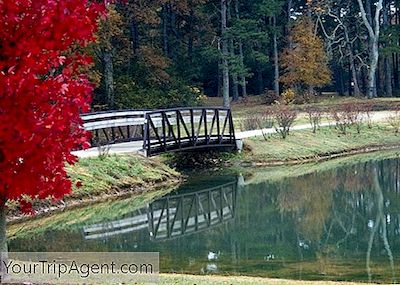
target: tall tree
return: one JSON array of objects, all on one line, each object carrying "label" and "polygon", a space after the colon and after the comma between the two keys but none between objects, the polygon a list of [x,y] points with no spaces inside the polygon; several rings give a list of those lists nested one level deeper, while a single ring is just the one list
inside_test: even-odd
[{"label": "tall tree", "polygon": [[271,24],[270,31],[271,31],[273,42],[273,54],[274,76],[274,90],[277,97],[280,95],[279,76],[280,78],[279,63],[279,55],[278,44],[279,28],[277,24],[277,18],[281,12],[283,7],[284,3],[283,1],[277,0],[269,1],[263,0],[260,4],[258,9],[260,14],[270,19]]},{"label": "tall tree", "polygon": [[124,38],[123,29],[123,21],[121,16],[115,9],[112,5],[107,5],[107,17],[101,20],[99,30],[97,34],[98,41],[96,45],[94,45],[95,54],[96,54],[102,65],[102,69],[103,79],[105,90],[105,96],[108,108],[113,109],[115,106],[114,66],[114,60],[116,53],[115,42],[120,40]]},{"label": "tall tree", "polygon": [[370,54],[368,69],[368,87],[367,94],[369,98],[377,97],[376,78],[376,74],[378,65],[379,55],[379,40],[380,36],[381,24],[380,18],[383,7],[383,0],[378,0],[375,4],[375,13],[373,18],[368,16],[372,14],[365,11],[371,10],[371,6],[368,0],[364,4],[363,0],[357,0],[360,10],[363,23],[367,29],[370,42],[369,48]]},{"label": "tall tree", "polygon": [[355,54],[355,44],[360,38],[357,33],[354,32],[355,24],[354,26],[355,14],[356,12],[351,2],[352,1],[344,0],[338,2],[328,1],[321,1],[314,6],[312,8],[316,17],[316,21],[322,32],[326,40],[326,45],[328,49],[332,54],[331,57],[336,57],[336,61],[341,64],[347,61],[351,76],[349,87],[349,94],[351,94],[351,88],[353,87],[355,96],[359,97],[361,94],[358,71],[357,68],[357,57],[360,56]]},{"label": "tall tree", "polygon": [[314,87],[322,87],[330,83],[331,79],[331,73],[327,64],[327,58],[322,41],[314,32],[315,28],[310,18],[305,15],[297,20],[290,32],[291,41],[293,46],[292,48],[288,47],[283,51],[281,64],[284,70],[280,80],[286,85],[295,88],[298,90],[304,90],[304,88],[312,89]]},{"label": "tall tree", "polygon": [[7,251],[5,221],[5,205],[8,200],[20,201],[21,210],[30,211],[30,200],[50,198],[59,199],[71,191],[71,183],[65,171],[65,162],[72,164],[77,160],[71,153],[72,148],[87,145],[87,135],[83,128],[79,113],[89,110],[93,87],[86,75],[81,73],[80,68],[89,63],[90,59],[73,47],[82,47],[95,39],[93,35],[97,27],[96,19],[103,7],[90,1],[75,0],[63,1],[44,0],[28,1],[2,0],[0,4],[0,71],[0,211],[0,251]]},{"label": "tall tree", "polygon": [[[244,69],[244,58],[243,45],[243,41],[240,37],[238,40],[239,57],[240,63],[241,68]],[[242,73],[240,77],[240,82],[242,89],[242,96],[245,97],[247,96],[247,85],[246,78],[245,74]],[[239,4],[239,0],[235,0],[235,11],[236,19],[239,23],[240,19]]]},{"label": "tall tree", "polygon": [[220,0],[221,10],[221,43],[222,57],[221,61],[222,77],[222,84],[223,106],[226,107],[230,107],[230,97],[229,93],[230,88],[229,79],[229,71],[228,58],[229,54],[228,49],[227,24],[227,0]]}]

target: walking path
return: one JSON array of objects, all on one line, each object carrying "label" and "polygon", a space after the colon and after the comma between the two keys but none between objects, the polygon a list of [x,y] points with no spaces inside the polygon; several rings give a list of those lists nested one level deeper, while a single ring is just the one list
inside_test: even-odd
[{"label": "walking path", "polygon": [[[99,148],[96,147],[85,150],[71,152],[75,155],[81,158],[90,157],[94,157],[98,156],[103,152],[110,154],[117,154],[138,153],[142,149],[143,141],[136,141],[134,142],[130,142],[114,144],[106,146]],[[236,132],[236,139],[240,140],[243,139],[252,137],[261,136],[264,134],[271,134],[276,132],[275,128],[266,128],[268,129],[263,129],[240,132]],[[375,122],[382,121],[386,119],[391,115],[395,113],[391,111],[380,111],[378,112],[371,112],[371,121]],[[304,124],[300,125],[292,126],[291,130],[301,130],[310,129],[313,127],[309,124]],[[333,122],[320,123],[322,124],[319,126],[328,126],[333,124]]]}]

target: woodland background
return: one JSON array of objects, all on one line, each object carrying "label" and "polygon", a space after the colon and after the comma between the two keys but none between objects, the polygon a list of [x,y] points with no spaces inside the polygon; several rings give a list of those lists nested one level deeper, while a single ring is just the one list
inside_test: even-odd
[{"label": "woodland background", "polygon": [[90,47],[90,52],[96,59],[90,75],[97,85],[94,101],[95,109],[146,108],[174,107],[200,104],[205,97],[224,97],[224,106],[252,95],[264,95],[268,104],[285,97],[300,103],[311,100],[323,92],[334,92],[345,96],[388,97],[400,95],[399,62],[400,18],[399,1],[381,0],[375,2],[370,0],[307,0],[130,0],[122,4],[108,5],[108,17],[102,20],[97,42]]}]

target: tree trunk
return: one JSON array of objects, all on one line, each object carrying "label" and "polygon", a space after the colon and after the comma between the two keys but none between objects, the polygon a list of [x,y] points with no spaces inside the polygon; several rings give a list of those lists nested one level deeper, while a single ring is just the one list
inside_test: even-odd
[{"label": "tree trunk", "polygon": [[[232,73],[231,71],[232,87],[232,93],[233,101],[237,101],[239,98],[238,78],[237,73],[233,71]],[[230,57],[233,58],[235,57],[235,52],[234,39],[231,37],[230,36],[229,43],[229,49]],[[227,15],[227,21],[230,22],[231,22],[231,7],[228,1],[227,10],[228,10]]]},{"label": "tree trunk", "polygon": [[113,109],[115,104],[114,99],[114,88],[113,69],[112,52],[110,51],[105,51],[103,55],[104,69],[104,77],[106,96],[107,102],[109,109]]},{"label": "tree trunk", "polygon": [[7,253],[8,251],[7,241],[6,232],[6,209],[4,201],[0,206],[0,253]]},{"label": "tree trunk", "polygon": [[392,78],[392,67],[390,59],[390,56],[386,56],[385,59],[384,65],[385,73],[385,86],[386,96],[391,97],[393,97]]},{"label": "tree trunk", "polygon": [[229,0],[221,0],[221,33],[222,55],[222,75],[223,79],[222,82],[223,104],[224,107],[230,107],[229,86],[229,78],[228,53],[227,34],[226,36],[227,28],[227,1]]},{"label": "tree trunk", "polygon": [[[241,39],[240,38],[238,43],[239,49],[239,55],[241,68],[244,69],[244,59],[243,48],[243,44]],[[240,84],[242,88],[242,96],[245,97],[247,96],[247,88],[246,83],[247,85],[246,78],[244,75],[241,75],[240,78]],[[235,9],[236,19],[239,20],[240,20],[239,7],[239,1],[237,0],[235,0]]]},{"label": "tree trunk", "polygon": [[[392,71],[391,60],[390,62],[391,57],[388,53],[384,58],[384,83],[386,96],[391,97],[393,96],[392,81]],[[383,9],[383,23],[384,27],[389,28],[390,26],[390,18],[389,20],[390,14],[390,3],[391,2],[387,1],[384,6]]]},{"label": "tree trunk", "polygon": [[273,35],[274,63],[274,90],[277,97],[277,99],[280,95],[279,80],[279,58],[277,40],[276,20],[276,17],[274,16],[272,17],[273,25]]},{"label": "tree trunk", "polygon": [[[344,32],[346,40],[348,53],[349,53],[349,60],[351,73],[354,90],[354,95],[358,98],[361,94],[360,90],[359,85],[355,63],[355,59],[353,50],[353,46],[350,40],[347,28],[348,27],[344,26]],[[351,85],[350,88],[351,90]]]},{"label": "tree trunk", "polygon": [[263,79],[262,68],[259,63],[258,65],[257,63],[257,67],[256,71],[257,75],[257,79],[258,93],[261,94],[264,92],[264,84]]},{"label": "tree trunk", "polygon": [[194,42],[193,33],[194,26],[193,24],[195,15],[194,14],[193,6],[192,1],[189,1],[190,9],[188,24],[189,28],[189,32],[188,47],[188,58],[190,63],[192,63],[193,59],[193,46]]},{"label": "tree trunk", "polygon": [[[232,78],[232,89],[233,101],[237,101],[239,98],[239,92],[238,81],[238,77],[236,73],[232,72],[231,76]],[[234,48],[234,44],[233,39],[230,39],[230,56],[233,57],[235,56]]]},{"label": "tree trunk", "polygon": [[130,17],[132,17],[131,22],[130,28],[131,28],[132,46],[133,52],[135,56],[139,47],[139,36],[137,24],[133,16]]},{"label": "tree trunk", "polygon": [[350,61],[350,65],[352,80],[354,91],[354,95],[357,97],[359,97],[361,94],[358,81],[357,75],[357,71],[355,65],[353,52],[351,50],[349,59]]},{"label": "tree trunk", "polygon": [[[366,27],[368,31],[369,41],[369,47],[370,61],[368,73],[368,87],[367,94],[369,98],[377,97],[376,82],[376,72],[378,64],[379,58],[379,46],[380,24],[380,16],[382,8],[383,0],[380,0],[374,4],[376,5],[374,20],[368,18],[372,18],[371,12],[367,13],[362,0],[358,0],[358,2],[363,22]],[[370,2],[371,1],[367,0],[367,11],[370,11]]]},{"label": "tree trunk", "polygon": [[167,3],[162,6],[162,26],[163,32],[162,30],[163,49],[164,54],[167,58],[169,56],[168,41],[168,5]]},{"label": "tree trunk", "polygon": [[5,202],[2,202],[0,206],[0,258],[0,262],[1,260],[0,269],[0,277],[3,282],[8,280],[7,269],[6,271],[5,263],[8,259],[8,249],[6,231],[6,211]]},{"label": "tree trunk", "polygon": [[368,96],[369,98],[373,98],[377,97],[376,78],[376,74],[379,58],[378,38],[377,40],[376,37],[373,41],[372,45],[371,60],[370,66],[368,74]]}]

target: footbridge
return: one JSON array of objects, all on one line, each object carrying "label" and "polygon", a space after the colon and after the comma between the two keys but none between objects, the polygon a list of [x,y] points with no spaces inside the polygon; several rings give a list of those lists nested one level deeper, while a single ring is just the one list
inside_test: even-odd
[{"label": "footbridge", "polygon": [[100,148],[105,148],[111,145],[119,144],[123,147],[131,148],[125,152],[139,152],[146,156],[154,156],[162,153],[203,149],[217,149],[232,150],[236,148],[235,134],[231,110],[229,108],[211,107],[198,107],[196,108],[182,108],[155,110],[131,110],[100,112],[81,115],[84,123],[84,128],[92,133],[91,143],[93,147]]}]

